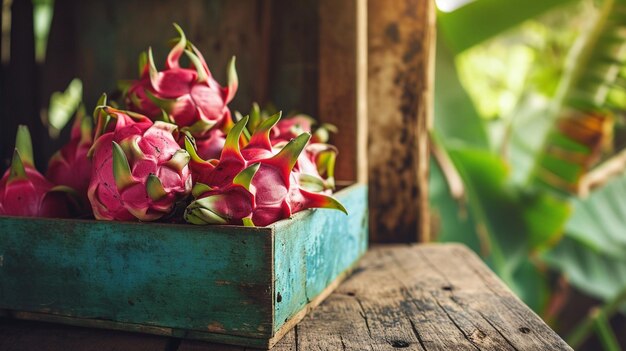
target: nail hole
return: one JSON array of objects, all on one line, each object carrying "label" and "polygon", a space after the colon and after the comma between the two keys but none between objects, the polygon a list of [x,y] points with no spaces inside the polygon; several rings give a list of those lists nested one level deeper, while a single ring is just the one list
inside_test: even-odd
[{"label": "nail hole", "polygon": [[392,347],[397,348],[406,348],[410,346],[410,343],[402,340],[392,340],[390,343]]},{"label": "nail hole", "polygon": [[282,297],[280,293],[278,293],[277,296],[277,301],[279,304],[282,300]]},{"label": "nail hole", "polygon": [[453,286],[449,285],[446,285],[442,287],[442,290],[448,291],[452,291],[453,290]]},{"label": "nail hole", "polygon": [[529,328],[525,327],[522,327],[518,329],[521,333],[527,334],[530,333],[531,330]]},{"label": "nail hole", "polygon": [[349,296],[354,296],[357,295],[353,292],[347,292],[346,294]]}]

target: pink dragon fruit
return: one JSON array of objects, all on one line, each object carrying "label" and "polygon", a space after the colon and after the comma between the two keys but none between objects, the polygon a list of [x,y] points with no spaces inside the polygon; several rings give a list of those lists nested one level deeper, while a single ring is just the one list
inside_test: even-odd
[{"label": "pink dragon fruit", "polygon": [[17,132],[16,145],[10,169],[8,169],[0,180],[0,215],[61,218],[68,217],[68,199],[65,193],[68,189],[62,186],[55,186],[40,173],[34,167],[30,134],[26,126],[20,125]]},{"label": "pink dragon fruit", "polygon": [[189,222],[195,224],[237,224],[265,226],[307,208],[334,208],[345,212],[345,208],[335,199],[324,194],[310,192],[301,188],[296,174],[293,170],[300,154],[310,139],[310,134],[304,133],[287,143],[278,153],[274,154],[269,137],[272,128],[281,116],[278,114],[262,122],[251,137],[248,145],[241,150],[239,143],[242,132],[248,120],[246,116],[236,124],[228,134],[219,162],[213,163],[205,161],[202,165],[206,173],[199,175],[199,180],[194,187],[193,192],[195,199],[185,210],[185,219]]},{"label": "pink dragon fruit", "polygon": [[[222,150],[224,146],[226,139],[226,134],[219,128],[212,128],[204,137],[200,138],[195,138],[195,143],[197,150],[198,155],[203,159],[215,159],[219,158]],[[181,141],[184,143],[184,140]]]},{"label": "pink dragon fruit", "polygon": [[316,124],[316,120],[310,116],[303,114],[298,114],[286,118],[279,121],[272,131],[271,138],[273,144],[288,141],[303,133],[312,133],[311,143],[327,143],[329,138],[329,132],[337,132],[336,126],[326,123],[320,125],[314,130],[313,126]]},{"label": "pink dragon fruit", "polygon": [[[188,42],[183,31],[178,25],[173,24],[180,35],[180,39],[168,54],[165,70],[159,72],[155,65],[151,49],[140,60],[141,79],[132,82],[125,95],[125,101],[130,110],[146,115],[154,120],[161,118],[161,108],[167,113],[170,120],[180,127],[182,131],[189,130],[195,138],[206,138],[206,133],[214,127],[224,126],[226,120],[230,120],[230,112],[227,105],[233,98],[237,90],[238,84],[234,58],[230,61],[228,71],[228,86],[224,88],[213,78],[203,57],[197,48]],[[187,68],[180,67],[179,59],[184,54],[191,60],[191,66]]]},{"label": "pink dragon fruit", "polygon": [[[297,175],[302,188],[315,192],[320,192],[331,193],[335,188],[334,169],[336,158],[338,152],[336,148],[330,144],[318,143],[309,143],[299,157],[296,165],[294,171]],[[275,146],[281,145],[277,143]]]},{"label": "pink dragon fruit", "polygon": [[49,161],[46,176],[51,182],[57,185],[64,185],[74,189],[83,201],[84,205],[88,203],[87,196],[87,191],[91,176],[91,160],[86,156],[93,143],[93,131],[91,118],[85,114],[84,108],[82,105],[76,114],[71,133],[71,138],[69,142],[53,155]]},{"label": "pink dragon fruit", "polygon": [[[294,170],[298,176],[301,187],[310,191],[330,194],[335,187],[334,174],[334,166],[337,154],[337,150],[334,146],[327,144],[330,132],[336,133],[338,129],[333,125],[324,123],[318,126],[314,118],[304,114],[297,114],[278,121],[271,129],[270,140],[275,153],[292,139],[303,133],[313,133],[311,139],[299,157]],[[254,102],[249,117],[248,128],[254,131],[261,123],[269,118],[269,110],[262,109]],[[240,113],[235,112],[239,119],[244,118]]]},{"label": "pink dragon fruit", "polygon": [[[175,125],[161,121],[153,122],[146,117],[132,112],[119,110],[106,106],[97,107],[98,121],[96,133],[96,140],[91,150],[93,167],[88,194],[96,219],[111,220],[132,220],[151,221],[156,220],[171,212],[176,202],[187,196],[191,190],[192,180],[188,164],[190,156],[185,150],[180,148],[173,134],[178,130]],[[107,126],[106,120],[116,121],[114,126]]]}]

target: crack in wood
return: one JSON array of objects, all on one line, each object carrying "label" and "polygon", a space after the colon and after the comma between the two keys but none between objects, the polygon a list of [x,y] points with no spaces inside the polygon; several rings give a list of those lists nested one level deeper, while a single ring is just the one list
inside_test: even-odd
[{"label": "crack in wood", "polygon": [[295,351],[298,351],[299,347],[300,341],[298,338],[298,325],[296,325],[293,330],[295,339]]},{"label": "crack in wood", "polygon": [[[497,296],[504,297],[501,301],[507,310],[522,320],[526,320],[528,317],[527,313],[535,314],[531,310],[527,310],[525,314],[520,314],[518,309],[511,306],[508,298],[512,297],[521,302],[521,301],[503,282],[495,281],[486,276],[484,271],[480,270],[471,263],[473,261],[469,251],[455,249],[454,253],[465,257],[464,261],[468,262],[468,266],[482,281],[487,289]],[[493,285],[498,286],[498,282],[500,284],[499,289],[495,289]],[[504,291],[508,294],[503,295]]]},{"label": "crack in wood", "polygon": [[458,324],[456,320],[454,319],[440,302],[437,298],[437,297],[433,295],[433,297],[438,306],[440,307],[449,319],[465,338],[468,342],[476,348],[476,350],[480,350],[480,349],[475,343],[466,333]]},{"label": "crack in wood", "polygon": [[494,329],[495,329],[497,333],[501,335],[504,340],[516,351],[519,351],[517,347],[497,328],[495,324],[490,321],[483,313],[479,312],[479,313],[484,320]]},{"label": "crack in wood", "polygon": [[360,313],[363,318],[365,322],[366,328],[367,328],[370,339],[373,339],[367,315],[361,301],[358,297],[355,296],[355,298],[361,310],[361,313]]},{"label": "crack in wood", "polygon": [[413,331],[421,347],[426,351],[428,351],[424,342],[415,324],[412,319],[408,316],[407,315],[408,318]]}]

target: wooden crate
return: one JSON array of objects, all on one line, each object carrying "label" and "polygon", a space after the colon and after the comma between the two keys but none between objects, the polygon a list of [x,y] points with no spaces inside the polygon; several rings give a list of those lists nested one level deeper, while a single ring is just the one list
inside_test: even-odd
[{"label": "wooden crate", "polygon": [[349,216],[334,210],[307,210],[267,227],[203,226],[50,219],[28,219],[13,217],[0,217],[0,312],[15,318],[41,320],[74,325],[127,330],[256,347],[270,347],[328,295],[346,277],[367,248],[367,193],[365,185],[353,185],[335,194],[348,210]]}]

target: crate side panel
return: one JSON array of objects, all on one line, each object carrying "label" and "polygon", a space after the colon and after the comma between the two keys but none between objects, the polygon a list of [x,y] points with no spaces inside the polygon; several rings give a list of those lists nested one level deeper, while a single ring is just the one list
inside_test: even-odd
[{"label": "crate side panel", "polygon": [[354,185],[337,193],[336,196],[348,210],[348,216],[338,211],[322,209],[304,212],[290,220],[278,223],[275,229],[275,302],[274,331],[278,329],[318,295],[343,272],[350,268],[367,249],[367,187],[363,185]]},{"label": "crate side panel", "polygon": [[272,320],[271,293],[271,232],[267,230],[214,229],[205,227],[61,220],[31,219],[0,217],[0,308],[149,325],[155,326],[264,337],[270,332]]}]

